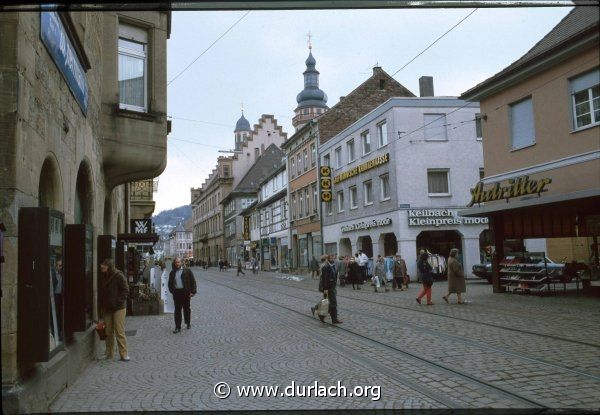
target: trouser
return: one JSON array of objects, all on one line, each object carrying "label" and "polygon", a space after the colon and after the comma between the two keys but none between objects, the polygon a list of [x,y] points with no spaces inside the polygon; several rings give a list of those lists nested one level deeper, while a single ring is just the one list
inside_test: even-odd
[{"label": "trouser", "polygon": [[176,329],[181,329],[182,316],[181,315],[183,307],[183,312],[184,320],[186,325],[190,325],[191,318],[190,299],[189,295],[186,294],[184,289],[175,289],[173,296],[175,307],[174,317]]},{"label": "trouser", "polygon": [[330,289],[329,288],[327,297],[329,300],[329,310],[332,321],[333,322],[337,321],[338,320],[337,315],[337,292],[336,287],[334,287]]},{"label": "trouser", "polygon": [[106,349],[105,354],[107,358],[112,358],[114,350],[114,341],[116,336],[119,354],[122,358],[128,355],[127,342],[125,335],[125,324],[126,308],[115,311],[111,313],[106,313],[104,316],[104,320],[106,327],[106,332],[107,336],[105,341]]},{"label": "trouser", "polygon": [[427,303],[431,303],[432,287],[432,285],[423,284],[423,288],[422,289],[419,293],[417,297],[417,298],[421,299],[425,295],[427,299]]},{"label": "trouser", "polygon": [[360,271],[361,277],[360,283],[365,283],[363,282],[367,280],[367,267],[365,266],[361,266],[359,267]]},{"label": "trouser", "polygon": [[398,288],[402,289],[404,281],[402,276],[398,277],[394,277],[392,282],[392,286],[394,290],[397,288]]},{"label": "trouser", "polygon": [[240,273],[244,275],[245,275],[244,270],[243,272],[242,268],[238,267],[236,276],[239,276]]}]

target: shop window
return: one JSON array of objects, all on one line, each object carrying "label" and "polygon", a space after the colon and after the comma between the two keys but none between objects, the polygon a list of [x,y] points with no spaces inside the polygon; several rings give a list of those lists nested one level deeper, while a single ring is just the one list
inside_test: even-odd
[{"label": "shop window", "polygon": [[355,142],[353,138],[352,140],[348,141],[347,145],[348,155],[348,163],[349,163],[353,162],[356,158],[355,151]]},{"label": "shop window", "polygon": [[425,140],[432,141],[447,141],[446,123],[446,114],[424,114],[424,130]]},{"label": "shop window", "polygon": [[574,125],[574,129],[580,129],[592,125],[600,124],[600,69],[595,70],[579,76],[570,80],[570,84],[572,100],[572,105]]},{"label": "shop window", "polygon": [[385,121],[377,125],[378,134],[379,138],[379,147],[383,147],[383,146],[387,145],[388,141],[387,130],[387,124]]},{"label": "shop window", "polygon": [[389,175],[388,174],[380,176],[380,189],[381,201],[385,201],[390,199],[390,194]]},{"label": "shop window", "polygon": [[356,186],[354,186],[349,188],[350,194],[350,209],[354,209],[357,208],[358,204],[357,190]]},{"label": "shop window", "polygon": [[476,139],[478,140],[482,140],[482,127],[481,120],[482,120],[480,112],[475,115],[475,119]]},{"label": "shop window", "polygon": [[372,180],[371,182],[370,180],[363,183],[364,198],[364,202],[365,206],[373,204],[372,185]]},{"label": "shop window", "polygon": [[118,72],[119,94],[119,103],[121,108],[137,111],[146,112],[147,108],[148,85],[147,72],[148,34],[146,30],[134,26],[123,24],[119,24],[118,55]]},{"label": "shop window", "polygon": [[337,191],[337,201],[338,213],[344,212],[344,195],[343,191],[339,191],[338,193]]},{"label": "shop window", "polygon": [[429,196],[450,196],[449,185],[449,170],[445,169],[428,169],[427,173],[428,183],[428,190]]},{"label": "shop window", "polygon": [[510,126],[512,150],[515,150],[530,146],[535,144],[535,132],[532,99],[530,97],[519,102],[510,105]]},{"label": "shop window", "polygon": [[370,132],[367,130],[361,134],[362,152],[362,156],[369,154],[371,151],[371,143]]}]

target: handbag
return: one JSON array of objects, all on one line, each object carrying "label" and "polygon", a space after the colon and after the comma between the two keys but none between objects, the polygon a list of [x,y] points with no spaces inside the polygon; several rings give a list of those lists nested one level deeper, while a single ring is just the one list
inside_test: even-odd
[{"label": "handbag", "polygon": [[324,299],[321,299],[316,308],[317,314],[322,317],[326,317],[329,313],[329,300],[326,298],[322,298]]},{"label": "handbag", "polygon": [[105,340],[107,336],[106,331],[106,326],[105,322],[102,321],[97,323],[95,329],[99,336],[100,340]]}]

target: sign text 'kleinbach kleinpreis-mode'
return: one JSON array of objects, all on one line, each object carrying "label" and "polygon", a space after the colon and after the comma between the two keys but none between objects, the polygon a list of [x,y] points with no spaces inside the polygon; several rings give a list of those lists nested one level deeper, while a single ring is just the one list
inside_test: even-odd
[{"label": "sign text 'kleinbach kleinpreis-mode'", "polygon": [[482,225],[488,223],[488,218],[469,218],[456,216],[455,211],[448,209],[419,209],[415,210],[408,210],[408,226],[433,226],[438,227],[442,226],[463,225]]}]

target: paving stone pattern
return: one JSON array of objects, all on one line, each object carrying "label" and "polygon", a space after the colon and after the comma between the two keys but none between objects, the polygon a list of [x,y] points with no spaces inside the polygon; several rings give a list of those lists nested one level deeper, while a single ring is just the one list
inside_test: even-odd
[{"label": "paving stone pattern", "polygon": [[[173,335],[173,315],[128,317],[125,329],[137,332],[128,339],[132,361],[93,361],[76,382],[61,393],[49,408],[50,412],[73,411],[172,411],[176,410],[418,408],[526,408],[538,405],[559,408],[600,408],[600,301],[587,298],[543,298],[513,295],[493,295],[489,285],[475,281],[468,281],[468,298],[471,302],[463,306],[446,304],[440,299],[445,283],[434,284],[434,307],[419,306],[414,300],[417,289],[416,283],[406,292],[375,293],[367,286],[356,292],[350,287],[338,288],[338,300],[343,329],[319,322],[310,316],[309,306],[318,300],[317,282],[303,275],[301,281],[286,280],[278,273],[247,274],[247,278],[235,276],[235,269],[223,273],[192,268],[198,280],[199,292],[192,300],[192,328]],[[338,381],[349,388],[360,385],[381,386],[381,399],[375,402],[369,397],[274,397],[250,398],[237,396],[235,385],[290,385],[293,380],[298,385],[336,385]],[[214,385],[223,380],[234,389],[228,399],[218,399],[213,392]],[[103,344],[96,349],[100,357]],[[519,358],[521,353],[530,359]]]}]

